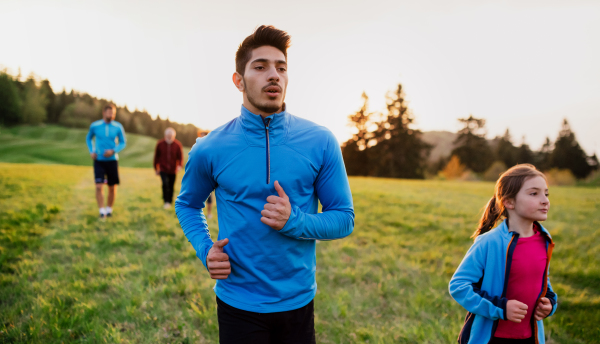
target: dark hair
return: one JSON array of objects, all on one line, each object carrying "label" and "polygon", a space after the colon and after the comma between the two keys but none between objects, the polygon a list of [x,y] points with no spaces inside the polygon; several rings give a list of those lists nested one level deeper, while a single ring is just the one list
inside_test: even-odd
[{"label": "dark hair", "polygon": [[479,222],[478,228],[470,238],[475,238],[479,235],[485,233],[494,228],[497,222],[503,217],[508,218],[508,213],[504,206],[503,201],[507,199],[514,199],[522,187],[525,181],[530,178],[540,176],[546,179],[545,175],[530,164],[519,164],[509,169],[501,175],[496,183],[494,195],[487,204],[483,214]]},{"label": "dark hair", "polygon": [[116,110],[117,110],[115,105],[112,103],[107,103],[103,108],[102,112],[104,113],[107,109],[112,109],[115,114],[116,114]]},{"label": "dark hair", "polygon": [[289,48],[291,42],[291,38],[288,33],[269,25],[260,25],[250,36],[246,37],[237,50],[235,59],[236,65],[236,71],[243,76],[244,75],[245,67],[252,55],[252,51],[257,48],[264,46],[271,46],[280,50],[287,59],[287,48]]}]

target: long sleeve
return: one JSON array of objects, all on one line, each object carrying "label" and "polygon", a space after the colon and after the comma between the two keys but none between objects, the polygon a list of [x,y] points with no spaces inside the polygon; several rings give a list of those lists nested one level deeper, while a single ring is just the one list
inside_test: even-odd
[{"label": "long sleeve", "polygon": [[117,135],[119,143],[114,150],[115,154],[118,153],[123,150],[126,146],[126,140],[125,136],[124,129],[121,125],[120,128],[120,129]]},{"label": "long sleeve", "polygon": [[351,234],[354,227],[354,211],[352,197],[340,147],[333,135],[330,132],[322,166],[315,184],[317,195],[322,205],[322,213],[316,214],[306,214],[297,206],[293,206],[291,214],[285,226],[279,232],[287,236],[297,239],[306,239],[331,240],[343,238]]},{"label": "long sleeve", "polygon": [[157,166],[159,162],[160,151],[159,149],[160,141],[156,144],[155,151],[153,161],[153,168],[156,170],[158,170]]},{"label": "long sleeve", "polygon": [[507,298],[494,297],[477,287],[483,277],[485,266],[485,243],[478,239],[471,247],[463,259],[453,276],[449,284],[449,292],[454,299],[469,312],[494,320],[502,319],[506,321],[506,310]]},{"label": "long sleeve", "polygon": [[552,310],[548,317],[553,315],[556,312],[557,308],[557,296],[556,294],[551,287],[549,275],[548,274],[547,281],[547,290],[545,296],[545,297],[549,299],[549,300],[552,305]]},{"label": "long sleeve", "polygon": [[185,172],[182,181],[180,194],[175,203],[175,210],[181,226],[185,235],[196,251],[196,254],[206,268],[206,257],[213,244],[205,217],[202,211],[205,205],[206,200],[210,194],[215,189],[216,184],[211,174],[211,170],[210,163],[201,148],[201,140],[195,144],[190,153],[185,168]]},{"label": "long sleeve", "polygon": [[86,143],[90,154],[94,153],[94,150],[93,139],[95,135],[92,129],[92,126],[90,126],[90,128],[86,137]]},{"label": "long sleeve", "polygon": [[181,144],[179,144],[178,147],[176,163],[177,163],[177,166],[181,167],[183,164],[183,148]]}]

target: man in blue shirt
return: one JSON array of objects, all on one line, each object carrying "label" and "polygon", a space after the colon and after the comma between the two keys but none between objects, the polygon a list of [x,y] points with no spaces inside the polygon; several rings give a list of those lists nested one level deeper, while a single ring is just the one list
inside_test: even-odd
[{"label": "man in blue shirt", "polygon": [[[290,42],[289,34],[270,26],[261,26],[243,41],[236,54],[236,71],[233,75],[233,83],[244,96],[240,116],[198,139],[190,152],[175,209],[185,234],[212,278],[217,280],[214,288],[217,298],[220,343],[315,343],[313,299],[316,293],[316,240],[331,240],[346,237],[354,230],[354,212],[352,198],[339,144],[331,132],[324,127],[290,114],[284,102],[288,81],[286,52]],[[202,210],[207,197],[214,189],[217,198],[219,231],[218,242],[212,242]],[[318,213],[319,200],[322,205],[322,213]]]},{"label": "man in blue shirt", "polygon": [[[113,104],[107,104],[103,109],[103,119],[92,123],[86,138],[86,141],[91,157],[94,161],[94,175],[96,186],[96,198],[101,218],[112,216],[112,208],[114,204],[116,195],[116,185],[119,184],[118,165],[118,153],[125,148],[126,142],[124,130],[122,125],[114,120],[116,113],[116,106]],[[108,184],[108,193],[107,206],[104,208],[104,203],[103,186],[105,182]],[[118,144],[115,142],[118,138]]]}]

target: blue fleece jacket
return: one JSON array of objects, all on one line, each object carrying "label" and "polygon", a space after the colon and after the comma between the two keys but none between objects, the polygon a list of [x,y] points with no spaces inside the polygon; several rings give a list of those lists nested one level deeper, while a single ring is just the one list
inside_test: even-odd
[{"label": "blue fleece jacket", "polygon": [[[90,153],[97,153],[97,161],[111,161],[118,160],[118,153],[124,149],[126,145],[125,131],[122,125],[114,120],[107,124],[104,120],[99,120],[92,123],[86,138],[86,142]],[[110,149],[114,150],[114,154],[108,158],[103,155],[105,151]],[[118,138],[118,145],[114,140]],[[93,140],[95,137],[95,146]]]},{"label": "blue fleece jacket", "polygon": [[[496,330],[499,319],[506,320],[506,294],[512,259],[512,255],[519,239],[519,234],[508,229],[508,220],[504,220],[500,225],[486,233],[478,236],[461,263],[449,283],[449,290],[452,297],[468,311],[465,319],[465,323],[458,338],[458,343],[480,344],[489,342]],[[548,274],[550,261],[554,244],[547,230],[538,223],[539,227],[547,242],[547,263],[538,300],[542,297],[549,298],[553,308],[550,315],[555,313],[557,305],[557,297],[552,289]],[[532,332],[537,338],[536,343],[545,344],[543,320],[536,321],[531,317]]]},{"label": "blue fleece jacket", "polygon": [[[202,209],[209,194],[215,190],[218,207],[219,239],[229,238],[229,243],[223,248],[230,258],[231,272],[227,279],[217,281],[214,290],[221,300],[238,309],[261,313],[287,311],[303,307],[314,298],[317,287],[315,277],[316,265],[315,240],[329,240],[343,238],[352,232],[354,225],[354,212],[351,194],[339,144],[328,129],[292,115],[285,111],[263,118],[252,113],[242,106],[241,115],[203,138],[198,139],[190,152],[175,209],[184,232],[202,262],[206,267],[206,257],[213,244]],[[268,196],[277,194],[273,184],[277,180],[289,197],[292,208],[291,215],[284,227],[279,232],[259,221]],[[318,201],[322,203],[322,213],[318,213]]]}]

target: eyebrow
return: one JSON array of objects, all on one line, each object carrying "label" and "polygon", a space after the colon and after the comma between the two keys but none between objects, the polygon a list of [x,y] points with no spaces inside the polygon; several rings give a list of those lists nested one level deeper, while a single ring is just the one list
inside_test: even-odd
[{"label": "eyebrow", "polygon": [[[528,188],[527,190],[542,190],[540,188],[534,187],[530,187],[532,188]],[[545,191],[549,190],[547,188],[546,187]]]},{"label": "eyebrow", "polygon": [[[254,60],[250,63],[261,62],[266,62],[266,63],[270,62],[270,60],[263,58],[259,58]],[[275,63],[278,64],[286,64],[288,63],[284,60],[276,60]]]}]

